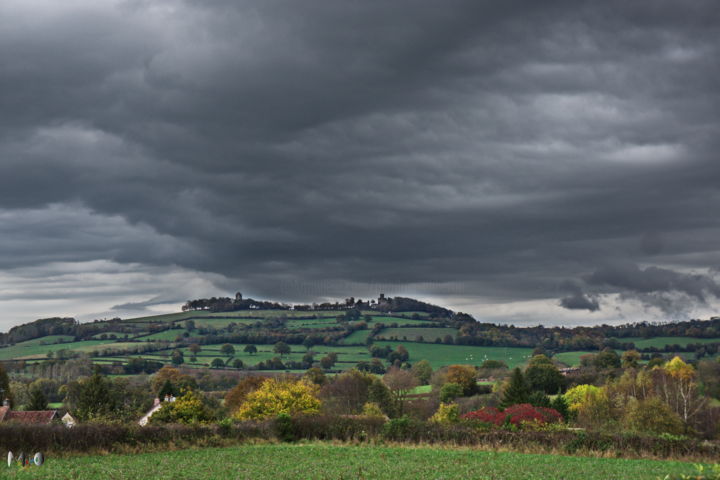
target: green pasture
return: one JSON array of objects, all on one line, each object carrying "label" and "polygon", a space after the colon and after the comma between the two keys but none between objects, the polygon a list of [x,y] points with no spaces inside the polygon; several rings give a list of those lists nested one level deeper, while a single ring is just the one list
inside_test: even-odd
[{"label": "green pasture", "polygon": [[689,344],[699,344],[720,343],[720,338],[704,338],[682,337],[656,337],[652,338],[632,337],[626,337],[624,338],[618,338],[614,339],[624,343],[634,343],[636,348],[648,348],[653,347],[661,349],[665,348],[668,345],[679,345],[680,347],[684,347]]},{"label": "green pasture", "polygon": [[318,443],[301,444],[267,444],[220,448],[195,449],[165,452],[125,455],[78,456],[65,458],[49,458],[44,466],[23,469],[2,467],[5,478],[13,479],[96,480],[127,480],[131,479],[162,480],[171,478],[204,480],[227,479],[245,479],[250,480],[369,479],[379,480],[418,479],[529,480],[602,480],[616,479],[655,480],[669,474],[680,475],[694,472],[693,464],[687,462],[580,457],[557,455],[486,451],[468,448],[428,447],[351,446]]},{"label": "green pasture", "polygon": [[432,390],[432,385],[421,385],[414,387],[410,392],[410,394],[417,395],[430,393]]},{"label": "green pasture", "polygon": [[468,346],[407,342],[395,341],[379,341],[373,343],[379,346],[390,345],[393,349],[402,344],[409,352],[411,364],[424,359],[435,368],[455,364],[481,365],[485,360],[502,360],[511,368],[525,364],[531,356],[532,349],[528,348],[502,347]]},{"label": "green pasture", "polygon": [[41,345],[48,345],[62,343],[68,344],[74,340],[74,337],[69,335],[49,335],[47,336],[34,339],[16,343],[15,346],[20,347],[29,347]]},{"label": "green pasture", "polygon": [[447,334],[454,338],[456,337],[458,330],[454,328],[419,328],[412,327],[408,328],[386,328],[380,331],[374,338],[390,340],[395,337],[399,340],[404,341],[416,341],[416,337],[423,337],[423,341],[428,341],[432,342],[438,339],[443,339]]},{"label": "green pasture", "polygon": [[181,329],[171,329],[139,337],[135,338],[138,340],[147,341],[159,340],[160,341],[167,341],[171,342],[175,340],[178,336],[182,337],[182,336],[187,330],[183,328]]},{"label": "green pasture", "polygon": [[27,345],[23,342],[6,348],[0,348],[0,360],[41,358],[44,358],[49,351],[68,350],[83,352],[91,352],[99,349],[111,347],[116,348],[119,344],[114,341],[100,340],[91,340],[76,342],[60,343],[44,345],[39,343]]},{"label": "green pasture", "polygon": [[343,339],[342,342],[345,345],[365,345],[365,344],[370,333],[370,330],[364,329],[366,330],[358,330],[352,333]]}]

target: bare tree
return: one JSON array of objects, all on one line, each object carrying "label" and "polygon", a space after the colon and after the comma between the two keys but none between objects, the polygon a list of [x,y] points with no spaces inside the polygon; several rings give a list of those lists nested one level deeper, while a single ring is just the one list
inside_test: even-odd
[{"label": "bare tree", "polygon": [[383,381],[388,387],[390,389],[397,404],[399,412],[402,414],[404,410],[404,405],[408,395],[412,389],[419,385],[419,382],[417,378],[411,371],[402,369],[395,367],[391,367],[389,371],[383,376]]}]

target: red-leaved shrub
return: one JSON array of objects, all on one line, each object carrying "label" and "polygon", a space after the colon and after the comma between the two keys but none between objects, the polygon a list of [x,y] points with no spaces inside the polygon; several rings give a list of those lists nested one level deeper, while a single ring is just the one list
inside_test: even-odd
[{"label": "red-leaved shrub", "polygon": [[485,407],[476,411],[470,412],[461,416],[462,419],[473,420],[494,424],[499,426],[503,423],[505,418],[505,413],[501,412],[496,408],[492,407]]},{"label": "red-leaved shrub", "polygon": [[486,407],[476,411],[465,414],[460,418],[471,420],[476,420],[493,424],[499,426],[505,423],[506,421],[514,425],[519,426],[525,423],[535,423],[540,424],[560,422],[562,418],[561,414],[554,409],[541,407],[535,407],[530,404],[518,404],[507,408],[502,412],[495,408],[491,407]]}]

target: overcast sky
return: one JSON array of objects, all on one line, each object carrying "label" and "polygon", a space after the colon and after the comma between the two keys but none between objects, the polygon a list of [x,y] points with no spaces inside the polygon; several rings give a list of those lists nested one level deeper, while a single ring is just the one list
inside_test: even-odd
[{"label": "overcast sky", "polygon": [[73,316],[83,320],[177,310],[186,299],[240,292],[254,297],[299,302],[379,294],[418,296],[487,321],[568,325],[704,318],[720,313],[720,14],[716,1],[606,1],[234,0],[1,0],[0,5],[0,330],[43,316]]}]

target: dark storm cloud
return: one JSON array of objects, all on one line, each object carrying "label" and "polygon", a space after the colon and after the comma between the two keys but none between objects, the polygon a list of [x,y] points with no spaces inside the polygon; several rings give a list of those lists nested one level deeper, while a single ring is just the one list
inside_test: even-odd
[{"label": "dark storm cloud", "polygon": [[611,291],[620,292],[623,297],[637,299],[646,305],[656,307],[669,314],[687,313],[692,309],[693,303],[706,304],[710,298],[720,298],[720,284],[710,275],[694,273],[682,273],[669,269],[650,266],[643,269],[632,263],[616,263],[598,269],[585,278],[586,284]]},{"label": "dark storm cloud", "polygon": [[592,285],[608,286],[620,288],[628,291],[640,293],[669,292],[676,291],[695,298],[700,301],[705,301],[708,294],[716,297],[720,296],[720,285],[709,276],[700,274],[686,274],[663,268],[653,267],[641,268],[633,264],[617,264],[600,268],[587,277],[586,281]]},{"label": "dark storm cloud", "polygon": [[[12,0],[0,7],[0,226],[11,236],[0,239],[0,268],[103,259],[216,273],[215,285],[230,292],[238,289],[298,300],[345,294],[347,285],[369,293],[378,286],[420,290],[501,302],[548,299],[570,309],[598,310],[597,298],[555,287],[610,263],[673,265],[701,269],[720,264],[718,207],[720,203],[719,127],[720,13],[713,2],[543,2],[413,1],[383,2],[289,1],[257,2],[142,0],[66,3]],[[700,302],[715,294],[711,283],[671,275],[661,267],[615,276],[601,268],[591,286],[603,285],[603,293],[638,292],[655,281]],[[149,307],[160,292],[145,292],[129,303]]]},{"label": "dark storm cloud", "polygon": [[571,293],[560,300],[560,306],[569,310],[587,310],[591,312],[600,310],[600,306],[597,299],[585,293],[577,283],[569,282],[563,286]]}]

